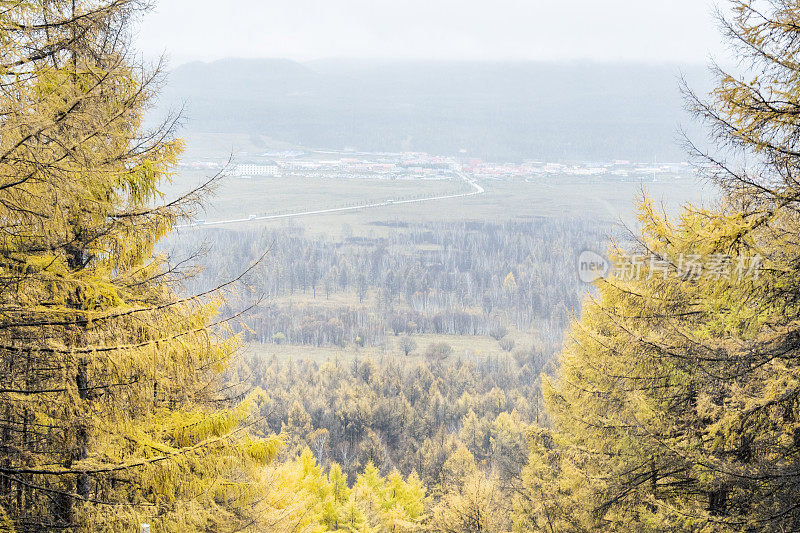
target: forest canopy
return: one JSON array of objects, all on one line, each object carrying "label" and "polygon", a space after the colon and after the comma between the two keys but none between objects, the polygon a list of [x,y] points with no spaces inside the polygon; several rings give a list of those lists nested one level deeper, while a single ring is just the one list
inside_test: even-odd
[{"label": "forest canopy", "polygon": [[146,4],[130,0],[2,2],[0,13],[0,228],[0,306],[0,400],[2,447],[0,462],[0,520],[5,531],[75,530],[124,530],[145,521],[164,532],[235,527],[252,522],[252,509],[263,496],[262,467],[276,457],[281,439],[255,436],[249,430],[261,392],[256,390],[241,398],[226,398],[216,379],[233,352],[233,340],[217,336],[225,321],[217,319],[218,293],[197,297],[180,296],[174,289],[179,274],[167,268],[163,258],[153,254],[154,247],[197,202],[203,187],[173,202],[159,205],[159,187],[173,174],[183,143],[174,136],[174,118],[153,130],[144,130],[142,120],[158,85],[159,69],[142,66],[129,46],[131,23]]},{"label": "forest canopy", "polygon": [[[337,243],[290,226],[274,232],[226,233],[230,251],[197,277],[163,252],[167,237],[202,204],[216,178],[171,201],[162,192],[175,173],[183,147],[174,116],[153,129],[144,126],[161,81],[161,65],[143,65],[130,44],[134,25],[149,4],[138,0],[0,0],[0,379],[0,529],[7,531],[130,531],[148,523],[154,531],[336,531],[357,532],[792,531],[800,529],[800,366],[800,281],[800,6],[789,0],[734,0],[719,22],[741,60],[741,75],[714,66],[717,86],[707,97],[685,87],[687,105],[711,134],[715,152],[689,146],[700,168],[723,193],[717,206],[686,206],[676,218],[665,215],[645,194],[640,204],[641,231],[610,246],[616,270],[587,292],[563,265],[578,252],[603,242],[605,228],[586,220],[515,220],[505,223],[422,223],[393,228],[388,237],[352,236]],[[236,351],[243,342],[296,348],[300,356],[283,358]],[[208,233],[177,234],[181,250],[196,248]],[[313,350],[346,348],[354,357],[313,359]],[[466,333],[489,352],[446,342]]]},{"label": "forest canopy", "polygon": [[[615,257],[634,252],[646,257],[639,276],[612,277],[598,284],[599,296],[587,302],[559,360],[561,369],[543,387],[553,425],[535,437],[525,483],[531,490],[527,527],[555,531],[788,531],[800,528],[797,476],[800,441],[797,351],[798,208],[800,199],[797,114],[800,43],[797,32],[800,10],[795,2],[775,0],[765,2],[733,1],[731,16],[720,19],[726,35],[742,61],[742,77],[715,67],[718,84],[708,99],[687,90],[688,105],[710,129],[717,151],[694,154],[725,194],[721,205],[713,210],[687,207],[677,219],[664,218],[647,199],[641,206],[642,235],[635,250],[614,250]],[[691,257],[717,261],[714,268],[699,275],[685,271],[685,259]],[[757,259],[760,269],[741,268]]]}]

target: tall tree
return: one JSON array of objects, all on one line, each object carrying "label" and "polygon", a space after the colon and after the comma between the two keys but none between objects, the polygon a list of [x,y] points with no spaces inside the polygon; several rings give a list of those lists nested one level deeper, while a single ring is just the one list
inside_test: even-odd
[{"label": "tall tree", "polygon": [[[617,275],[599,283],[599,298],[589,301],[562,356],[560,373],[546,388],[546,397],[554,422],[554,432],[536,435],[527,475],[528,499],[520,501],[528,528],[549,530],[670,531],[787,531],[800,529],[800,366],[797,359],[800,348],[800,271],[800,83],[800,4],[789,0],[732,0],[732,17],[721,21],[742,62],[747,77],[731,75],[715,67],[720,82],[707,101],[688,93],[692,108],[710,124],[718,149],[715,156],[695,151],[706,161],[705,170],[723,189],[723,203],[711,211],[687,208],[676,221],[658,214],[649,200],[642,202],[643,232],[638,250],[616,250]],[[640,259],[632,262],[629,253],[642,254]]]},{"label": "tall tree", "polygon": [[154,246],[196,202],[201,189],[175,202],[160,203],[159,187],[173,170],[183,144],[173,137],[174,120],[147,132],[142,119],[158,86],[159,68],[149,69],[137,62],[130,46],[130,24],[146,5],[136,0],[17,0],[0,2],[0,504],[5,527],[25,532],[63,528],[78,530],[126,530],[148,520],[161,532],[208,528],[225,531],[253,522],[253,504],[263,489],[257,482],[258,466],[273,458],[280,442],[249,437],[246,427],[258,400],[257,394],[236,405],[224,398],[213,383],[232,352],[233,341],[218,341],[212,327],[217,305],[216,294],[180,299],[173,290],[181,275],[153,256]]}]

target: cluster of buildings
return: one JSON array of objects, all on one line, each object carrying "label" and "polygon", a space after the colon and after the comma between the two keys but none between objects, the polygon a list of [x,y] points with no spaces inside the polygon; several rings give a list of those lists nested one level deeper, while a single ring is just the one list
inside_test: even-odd
[{"label": "cluster of buildings", "polygon": [[[390,179],[450,179],[454,172],[462,171],[476,178],[507,180],[552,178],[561,177],[584,178],[590,181],[654,181],[690,177],[696,171],[687,163],[663,164],[645,164],[622,160],[606,162],[590,162],[573,164],[537,161],[527,161],[520,163],[493,163],[466,157],[439,156],[418,152],[392,153],[373,153],[350,151],[309,151],[290,150],[271,152],[255,155],[239,154],[240,162],[230,169],[231,175],[241,178],[274,177],[282,176],[340,178],[351,178],[364,177]],[[222,162],[196,161],[185,165],[190,168],[200,170],[220,170],[226,168],[226,164]]]},{"label": "cluster of buildings", "polygon": [[280,174],[280,167],[274,160],[269,162],[260,164],[238,164],[235,168],[233,174],[238,177],[263,177],[268,176],[275,177]]},{"label": "cluster of buildings", "polygon": [[657,181],[665,179],[677,179],[689,177],[695,174],[695,169],[688,163],[650,164],[619,160],[608,162],[592,162],[576,164],[570,164],[535,161],[528,161],[518,164],[498,164],[486,163],[479,160],[470,160],[462,169],[477,178],[492,179],[527,179],[565,177],[584,178],[590,181],[612,180],[617,181]]},{"label": "cluster of buildings", "polygon": [[[233,176],[244,178],[253,177],[288,176],[341,178],[366,177],[392,179],[446,179],[452,176],[452,170],[460,170],[461,164],[450,158],[422,153],[405,153],[399,154],[344,152],[272,152],[258,156],[249,156],[250,162],[237,164],[232,171]],[[274,159],[264,160],[266,156]]]}]

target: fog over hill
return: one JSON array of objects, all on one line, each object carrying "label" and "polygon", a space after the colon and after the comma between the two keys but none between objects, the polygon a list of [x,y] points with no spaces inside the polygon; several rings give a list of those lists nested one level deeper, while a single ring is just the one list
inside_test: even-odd
[{"label": "fog over hill", "polygon": [[591,160],[619,159],[677,161],[687,158],[677,135],[681,125],[697,140],[703,136],[684,111],[678,84],[682,73],[696,90],[703,93],[710,85],[708,72],[701,66],[576,63],[510,63],[325,60],[301,64],[287,60],[257,60],[229,59],[208,63],[188,63],[172,71],[160,108],[185,106],[188,132],[249,133],[304,147],[380,151],[420,151],[448,155],[465,149],[470,156],[507,161],[526,159]]}]

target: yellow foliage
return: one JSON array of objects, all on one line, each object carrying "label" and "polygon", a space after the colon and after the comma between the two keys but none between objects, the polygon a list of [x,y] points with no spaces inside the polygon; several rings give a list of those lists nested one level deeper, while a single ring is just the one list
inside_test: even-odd
[{"label": "yellow foliage", "polygon": [[160,187],[171,179],[183,146],[169,128],[145,133],[142,120],[154,93],[155,74],[133,62],[127,39],[129,23],[142,6],[141,2],[77,0],[70,2],[2,2],[0,42],[0,262],[2,317],[0,321],[0,408],[5,419],[1,523],[26,524],[24,529],[63,528],[72,531],[123,531],[143,521],[152,524],[155,531],[232,530],[262,527],[274,518],[260,512],[258,505],[270,488],[263,483],[263,470],[277,455],[282,441],[276,437],[260,439],[250,434],[262,393],[257,391],[240,403],[225,399],[217,381],[236,347],[236,338],[221,338],[221,327],[212,326],[222,301],[217,293],[201,298],[181,298],[163,257],[154,256],[155,246],[198,203],[202,190],[164,206]]}]

